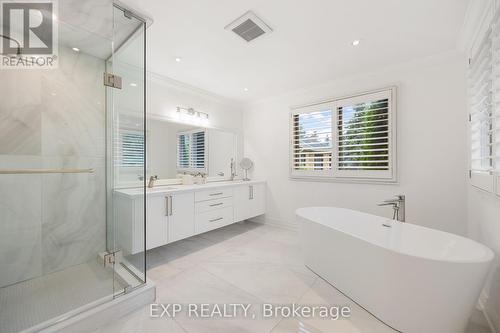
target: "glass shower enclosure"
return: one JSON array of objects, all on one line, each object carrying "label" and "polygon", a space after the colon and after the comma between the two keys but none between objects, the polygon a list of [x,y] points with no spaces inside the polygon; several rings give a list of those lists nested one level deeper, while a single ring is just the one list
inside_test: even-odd
[{"label": "glass shower enclosure", "polygon": [[[145,196],[145,137],[145,60],[146,20],[136,13],[108,0],[86,1],[67,0],[50,2],[50,7],[36,8],[42,21],[49,20],[54,28],[52,58],[58,65],[51,67],[0,67],[0,332],[7,333],[42,329],[143,286],[146,282],[145,251],[135,256],[132,264],[122,253],[115,237],[125,231],[116,216],[114,193],[118,188],[135,187]],[[14,64],[33,56],[25,39],[11,26],[24,17],[17,15],[27,8],[7,7],[1,2],[2,9],[1,56]],[[144,204],[136,213],[145,219]]]}]

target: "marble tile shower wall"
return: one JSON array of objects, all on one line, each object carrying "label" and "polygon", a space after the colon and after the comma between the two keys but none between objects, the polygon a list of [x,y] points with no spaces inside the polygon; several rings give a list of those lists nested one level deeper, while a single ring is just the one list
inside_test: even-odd
[{"label": "marble tile shower wall", "polygon": [[2,94],[0,101],[0,168],[30,169],[49,168],[93,168],[95,173],[87,174],[5,175],[0,175],[0,274],[0,287],[59,270],[91,260],[95,260],[97,253],[105,249],[105,92],[102,82],[102,74],[104,70],[104,61],[60,46],[59,57],[59,69],[41,71],[35,70],[0,71],[0,90]]}]

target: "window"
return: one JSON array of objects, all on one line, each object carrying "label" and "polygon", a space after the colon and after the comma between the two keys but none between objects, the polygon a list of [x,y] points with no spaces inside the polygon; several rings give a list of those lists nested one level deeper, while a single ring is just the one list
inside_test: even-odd
[{"label": "window", "polygon": [[395,159],[395,88],[369,93],[304,107],[297,108],[292,111],[291,122],[291,178],[323,178],[345,180],[392,182],[396,180]]},{"label": "window", "polygon": [[482,41],[471,57],[469,63],[469,100],[470,142],[470,180],[472,185],[484,190],[500,195],[500,17],[496,15],[493,23],[484,36]]},{"label": "window", "polygon": [[207,153],[206,144],[206,130],[192,130],[194,131],[181,132],[177,134],[177,169],[181,172],[198,172],[207,173],[207,168],[206,157]]},{"label": "window", "polygon": [[121,130],[120,135],[119,165],[120,167],[135,168],[140,168],[144,167],[145,160],[144,148],[145,150],[144,141],[144,135],[142,132],[138,132],[127,130]]}]

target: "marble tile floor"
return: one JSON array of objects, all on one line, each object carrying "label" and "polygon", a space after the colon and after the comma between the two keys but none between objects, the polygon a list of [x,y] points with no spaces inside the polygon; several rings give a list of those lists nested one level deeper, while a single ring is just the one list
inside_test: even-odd
[{"label": "marble tile floor", "polygon": [[[250,304],[257,314],[256,319],[239,317],[234,319],[224,318],[218,320],[189,318],[184,314],[178,315],[175,319],[153,318],[149,317],[149,307],[145,307],[122,318],[114,323],[99,329],[94,333],[109,333],[113,332],[128,333],[157,332],[210,333],[236,332],[275,333],[279,332],[324,333],[336,332],[347,333],[392,333],[396,332],[377,319],[304,267],[300,246],[296,232],[248,222],[232,225],[152,250],[148,251],[148,276],[157,283],[157,303],[214,303],[218,304],[231,303],[241,303]],[[293,303],[307,305],[326,305],[351,306],[352,315],[349,319],[331,320],[325,319],[263,318],[259,310],[262,303],[285,304]],[[485,333],[490,332],[483,320],[476,316],[466,333]]]},{"label": "marble tile floor", "polygon": [[0,333],[13,333],[26,329],[100,299],[104,297],[111,297],[113,293],[113,288],[124,288],[118,281],[113,279],[113,272],[108,268],[104,268],[95,260],[68,268],[60,271],[21,282],[8,286],[0,288]]}]

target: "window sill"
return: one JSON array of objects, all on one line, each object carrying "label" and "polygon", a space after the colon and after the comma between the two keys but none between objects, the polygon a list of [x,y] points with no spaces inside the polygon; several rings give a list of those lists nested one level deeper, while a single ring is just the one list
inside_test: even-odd
[{"label": "window sill", "polygon": [[364,178],[332,177],[307,176],[289,175],[289,179],[292,181],[314,182],[335,183],[339,183],[362,184],[367,184],[390,185],[399,185],[397,178],[391,179],[380,179],[368,178]]}]

